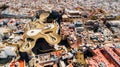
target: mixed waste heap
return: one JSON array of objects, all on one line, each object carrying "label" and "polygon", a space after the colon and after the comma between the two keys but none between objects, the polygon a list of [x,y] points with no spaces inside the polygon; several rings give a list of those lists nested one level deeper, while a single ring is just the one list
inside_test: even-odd
[{"label": "mixed waste heap", "polygon": [[120,5],[120,0],[23,0],[0,0],[0,67],[120,67]]}]

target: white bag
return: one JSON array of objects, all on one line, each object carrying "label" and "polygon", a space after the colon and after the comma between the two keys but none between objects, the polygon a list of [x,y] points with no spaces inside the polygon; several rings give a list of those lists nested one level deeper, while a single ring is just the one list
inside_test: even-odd
[{"label": "white bag", "polygon": [[7,46],[4,48],[4,52],[5,51],[7,55],[12,56],[17,56],[16,51],[16,47],[11,46]]},{"label": "white bag", "polygon": [[0,58],[7,58],[8,55],[4,52],[6,51],[1,51],[0,54]]}]

